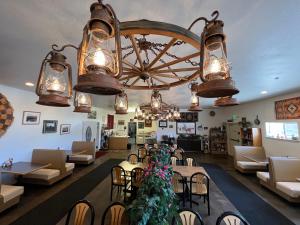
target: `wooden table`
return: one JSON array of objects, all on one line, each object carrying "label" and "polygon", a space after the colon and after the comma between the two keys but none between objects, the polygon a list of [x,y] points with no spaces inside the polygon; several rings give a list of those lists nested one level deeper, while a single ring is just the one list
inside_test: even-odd
[{"label": "wooden table", "polygon": [[45,168],[51,165],[52,164],[43,164],[28,162],[15,162],[17,163],[13,163],[11,167],[7,168],[2,168],[1,166],[0,171],[2,173],[7,173],[19,175],[24,175],[35,171],[39,169]]},{"label": "wooden table", "polygon": [[175,171],[179,173],[184,177],[190,177],[195,173],[200,172],[208,176],[209,177],[206,171],[203,167],[193,166],[172,166],[174,172]]},{"label": "wooden table", "polygon": [[140,167],[138,168],[143,168],[146,166],[142,163],[131,164],[131,163],[127,161],[123,161],[118,165],[121,166],[125,171],[130,172],[134,169]]}]

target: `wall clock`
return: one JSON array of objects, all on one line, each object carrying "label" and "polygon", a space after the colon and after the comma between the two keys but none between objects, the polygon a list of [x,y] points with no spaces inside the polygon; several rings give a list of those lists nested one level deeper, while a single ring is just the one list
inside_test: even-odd
[{"label": "wall clock", "polygon": [[14,119],[13,114],[13,109],[6,97],[0,93],[0,137],[2,136],[11,125],[12,124]]},{"label": "wall clock", "polygon": [[211,111],[210,110],[209,115],[213,117],[213,115],[214,117],[216,113],[215,112],[215,111]]}]

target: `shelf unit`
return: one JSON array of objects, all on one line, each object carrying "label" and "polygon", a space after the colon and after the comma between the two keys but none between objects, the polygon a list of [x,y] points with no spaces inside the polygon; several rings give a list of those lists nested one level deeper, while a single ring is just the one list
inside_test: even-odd
[{"label": "shelf unit", "polygon": [[216,127],[214,128],[210,128],[209,133],[209,145],[210,153],[215,154],[227,154],[227,141],[226,128]]},{"label": "shelf unit", "polygon": [[261,128],[241,128],[240,132],[241,144],[244,146],[262,146],[262,141]]}]

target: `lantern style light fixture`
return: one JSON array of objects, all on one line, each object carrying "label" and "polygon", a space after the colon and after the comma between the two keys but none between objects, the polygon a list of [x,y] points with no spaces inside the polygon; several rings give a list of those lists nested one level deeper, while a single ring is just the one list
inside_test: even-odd
[{"label": "lantern style light fixture", "polygon": [[123,90],[121,93],[115,96],[115,110],[116,114],[127,114],[128,106],[128,99],[127,95]]},{"label": "lantern style light fixture", "polygon": [[137,109],[136,107],[135,112],[134,120],[137,120],[139,115],[138,112],[138,107]]},{"label": "lantern style light fixture", "polygon": [[91,96],[89,94],[80,92],[75,92],[74,103],[74,112],[86,113],[90,113],[91,112],[92,102]]},{"label": "lantern style light fixture", "polygon": [[151,109],[152,113],[159,113],[161,111],[162,105],[162,97],[158,90],[153,90],[151,97]]},{"label": "lantern style light fixture", "polygon": [[188,109],[188,111],[202,111],[201,106],[200,108],[200,103],[199,98],[196,94],[198,86],[199,85],[195,82],[193,82],[190,84],[191,96],[191,101],[190,105]]},{"label": "lantern style light fixture", "polygon": [[121,85],[116,78],[120,76],[122,72],[121,49],[120,33],[119,22],[112,7],[107,4],[104,5],[101,0],[92,4],[90,8],[91,13],[91,17],[84,29],[83,34],[83,38],[78,51],[78,82],[74,89],[78,91],[100,95],[115,95],[122,92]]},{"label": "lantern style light fixture", "polygon": [[229,96],[225,97],[221,97],[216,100],[215,99],[214,106],[221,107],[225,107],[239,105],[239,103],[236,98],[232,98],[232,96]]},{"label": "lantern style light fixture", "polygon": [[196,22],[200,20],[204,20],[206,24],[203,31],[201,35],[200,65],[200,79],[204,82],[198,85],[197,91],[197,95],[203,97],[210,98],[231,96],[239,92],[230,76],[230,69],[227,58],[227,52],[225,39],[225,35],[223,31],[223,27],[224,25],[223,21],[217,19],[219,15],[219,11],[214,11],[212,15],[214,17],[212,20],[208,20],[202,17],[194,21],[190,27],[191,28]]},{"label": "lantern style light fixture", "polygon": [[174,106],[173,112],[173,116],[174,120],[179,120],[180,119],[180,115],[179,108],[176,106]]},{"label": "lantern style light fixture", "polygon": [[66,58],[64,55],[53,49],[54,44],[52,47],[53,50],[48,53],[42,62],[36,87],[36,93],[39,97],[39,100],[35,103],[42,105],[60,107],[66,107],[70,106],[69,101],[72,95],[72,70],[70,64],[66,63]]}]

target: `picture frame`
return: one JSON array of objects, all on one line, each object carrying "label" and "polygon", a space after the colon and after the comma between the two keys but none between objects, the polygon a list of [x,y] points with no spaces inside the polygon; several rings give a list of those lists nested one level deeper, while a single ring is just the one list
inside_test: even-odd
[{"label": "picture frame", "polygon": [[97,117],[97,111],[93,110],[89,113],[88,114],[87,118],[88,116],[88,119],[96,119]]},{"label": "picture frame", "polygon": [[177,122],[176,125],[176,133],[179,134],[196,134],[196,123],[194,122]]},{"label": "picture frame", "polygon": [[44,120],[43,123],[43,131],[41,132],[46,133],[55,133],[57,132],[57,128],[58,122],[57,120]]},{"label": "picture frame", "polygon": [[61,124],[60,127],[60,135],[70,134],[71,124]]},{"label": "picture frame", "polygon": [[168,126],[168,121],[166,120],[159,120],[159,127],[162,128],[167,128]]},{"label": "picture frame", "polygon": [[152,120],[150,119],[145,119],[145,127],[152,127]]},{"label": "picture frame", "polygon": [[144,122],[138,122],[138,129],[144,129]]},{"label": "picture frame", "polygon": [[40,124],[40,120],[41,112],[27,111],[23,111],[22,124],[23,125],[38,125]]},{"label": "picture frame", "polygon": [[125,124],[125,120],[118,120],[118,126],[124,126]]}]

